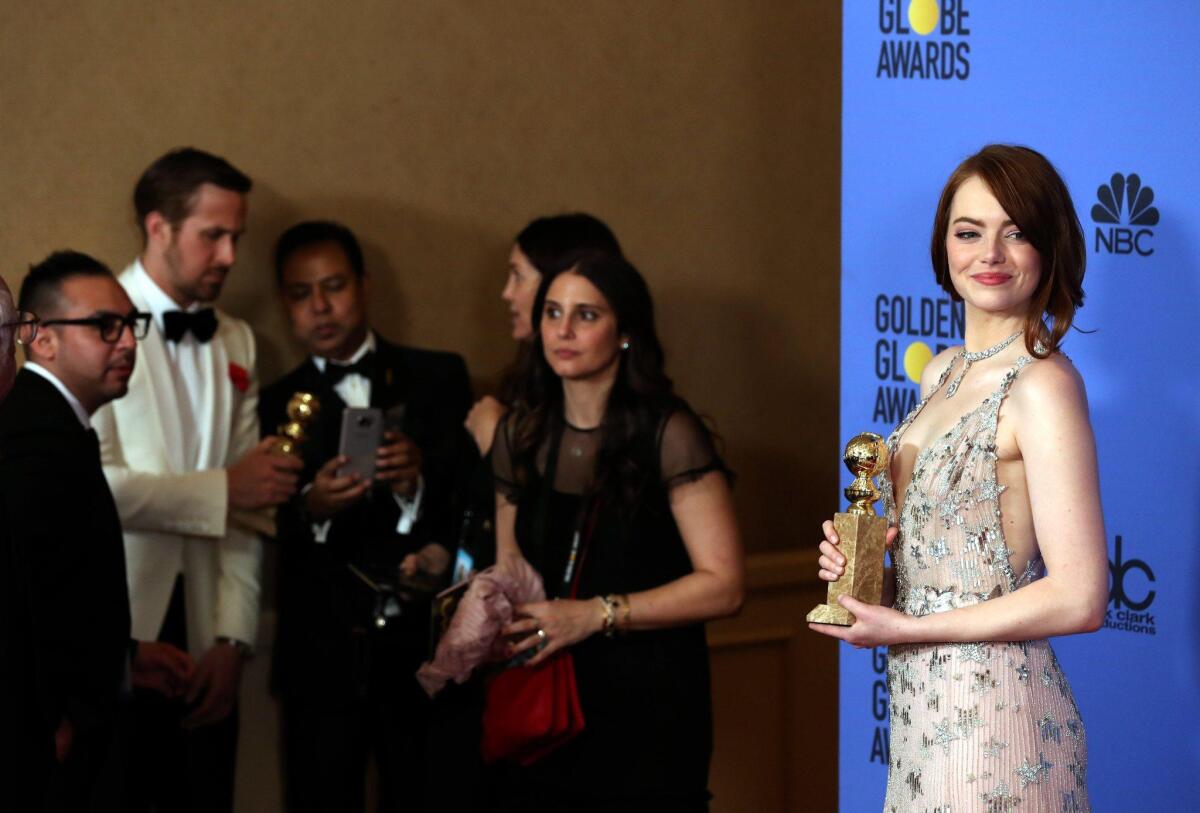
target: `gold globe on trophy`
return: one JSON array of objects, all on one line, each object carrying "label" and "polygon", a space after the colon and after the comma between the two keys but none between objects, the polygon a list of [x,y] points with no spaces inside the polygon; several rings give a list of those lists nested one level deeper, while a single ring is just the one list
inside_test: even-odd
[{"label": "gold globe on trophy", "polygon": [[276,450],[281,453],[291,455],[299,455],[301,446],[308,438],[307,429],[320,413],[320,403],[316,396],[310,393],[301,391],[293,394],[287,405],[286,410],[289,421],[280,425],[277,430],[280,438],[276,445]]},{"label": "gold globe on trophy", "polygon": [[[279,437],[274,444],[274,451],[283,454],[299,456],[302,444],[308,439],[308,428],[320,412],[319,400],[313,394],[306,392],[297,392],[289,399],[286,409],[288,422],[279,425],[277,430]],[[257,510],[233,509],[229,512],[231,522],[245,529],[271,537],[275,537],[277,533],[276,512],[274,508]]]},{"label": "gold globe on trophy", "polygon": [[873,506],[881,494],[870,478],[884,471],[889,462],[889,453],[883,437],[873,433],[862,433],[851,439],[845,447],[843,461],[855,478],[843,492],[850,503],[847,513],[836,513],[833,523],[840,542],[838,548],[846,560],[844,573],[837,581],[828,583],[827,603],[816,606],[806,617],[808,622],[848,626],[854,623],[855,617],[838,603],[838,596],[849,595],[866,603],[877,605],[881,603],[887,528],[887,519],[877,515]]}]

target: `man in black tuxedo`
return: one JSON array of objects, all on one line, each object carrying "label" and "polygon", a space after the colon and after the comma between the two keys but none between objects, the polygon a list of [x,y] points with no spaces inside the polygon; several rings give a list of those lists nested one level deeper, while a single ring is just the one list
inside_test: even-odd
[{"label": "man in black tuxedo", "polygon": [[[459,355],[395,346],[370,329],[367,317],[368,281],[359,244],[347,227],[317,220],[292,226],[278,241],[275,258],[278,288],[294,334],[310,355],[300,366],[260,393],[260,421],[265,433],[287,421],[286,406],[293,393],[308,392],[319,398],[320,412],[300,450],[305,464],[300,495],[279,511],[279,606],[273,681],[283,700],[286,789],[289,810],[363,811],[367,759],[373,754],[379,767],[381,810],[421,810],[428,702],[414,679],[415,670],[428,653],[429,601],[380,599],[349,567],[368,573],[431,579],[446,573],[457,527],[449,507],[462,424],[472,401],[466,368]],[[383,409],[390,427],[377,454],[374,482],[338,473],[347,460],[338,456],[343,409],[369,406]]]},{"label": "man in black tuxedo", "polygon": [[0,791],[18,800],[13,810],[116,810],[121,798],[120,773],[109,767],[122,690],[133,684],[176,695],[185,689],[193,667],[187,655],[168,645],[130,641],[130,616],[121,525],[101,464],[90,416],[102,405],[125,394],[135,361],[137,340],[147,326],[107,267],[86,255],[63,250],[32,268],[21,288],[20,308],[41,315],[40,325],[23,336],[28,361],[0,409],[0,509],[7,520],[5,546],[5,684],[21,702],[12,706],[14,720],[4,722],[18,755],[13,780]]}]

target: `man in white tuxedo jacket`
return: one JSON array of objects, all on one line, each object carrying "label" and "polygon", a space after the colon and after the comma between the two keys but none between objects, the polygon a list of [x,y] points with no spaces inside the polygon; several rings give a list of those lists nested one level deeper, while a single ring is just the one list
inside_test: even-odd
[{"label": "man in white tuxedo jacket", "polygon": [[236,703],[243,660],[254,647],[259,614],[261,543],[251,524],[238,520],[272,509],[294,493],[300,462],[272,452],[273,438],[259,442],[255,345],[250,326],[228,314],[201,306],[216,300],[236,255],[236,244],[244,226],[250,179],[220,158],[188,147],[166,154],[147,169],[134,190],[134,203],[145,240],[142,255],[118,277],[136,308],[154,317],[126,397],[99,411],[93,421],[101,442],[102,459],[124,528],[134,638],[167,641],[187,649],[197,662],[196,677],[183,704],[135,692],[128,757],[137,810],[170,810],[190,802],[189,810],[231,810],[237,733]]}]

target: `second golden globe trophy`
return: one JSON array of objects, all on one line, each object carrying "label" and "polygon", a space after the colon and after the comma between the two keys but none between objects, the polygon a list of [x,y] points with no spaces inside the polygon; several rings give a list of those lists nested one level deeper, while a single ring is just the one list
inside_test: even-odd
[{"label": "second golden globe trophy", "polygon": [[313,394],[306,392],[295,392],[287,404],[286,411],[289,421],[277,427],[280,438],[275,449],[283,454],[300,455],[300,447],[307,439],[307,430],[320,412],[320,402]]},{"label": "second golden globe trophy", "polygon": [[877,605],[881,603],[885,553],[888,524],[886,518],[877,515],[873,505],[880,495],[871,478],[883,471],[889,462],[888,448],[882,437],[873,433],[863,433],[851,439],[846,445],[843,460],[855,479],[844,492],[850,503],[847,513],[836,513],[833,522],[839,541],[838,549],[846,560],[843,574],[837,581],[828,583],[827,602],[814,608],[806,617],[807,622],[848,626],[854,623],[855,617],[837,602],[839,596],[848,594],[865,603]]},{"label": "second golden globe trophy", "polygon": [[[307,439],[309,425],[314,421],[320,410],[319,400],[313,394],[306,392],[295,392],[289,401],[286,408],[288,422],[279,425],[277,430],[279,437],[275,444],[275,451],[279,453],[298,456],[300,452],[300,447]],[[251,531],[274,537],[277,531],[275,508],[254,511],[246,510],[232,510],[230,516],[232,522]]]}]

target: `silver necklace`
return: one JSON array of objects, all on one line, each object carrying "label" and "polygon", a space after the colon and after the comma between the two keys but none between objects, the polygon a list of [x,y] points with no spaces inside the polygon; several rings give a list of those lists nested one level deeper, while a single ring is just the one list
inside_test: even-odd
[{"label": "silver necklace", "polygon": [[945,398],[948,399],[954,396],[967,371],[973,363],[995,356],[1007,347],[1017,338],[1022,335],[1023,331],[1015,333],[993,346],[977,352],[966,352],[965,345],[958,357],[963,359],[963,367],[950,384],[946,391]]},{"label": "silver necklace", "polygon": [[[569,454],[577,458],[583,457],[585,451],[583,447],[583,437],[572,440],[569,450]],[[598,426],[585,429],[577,427],[568,422],[564,418],[564,422],[567,428],[579,435],[586,436],[600,428]]]}]

